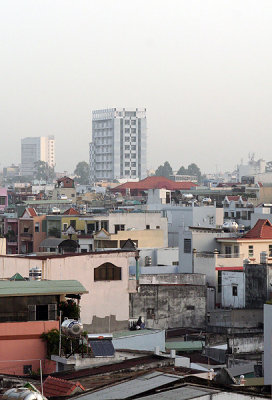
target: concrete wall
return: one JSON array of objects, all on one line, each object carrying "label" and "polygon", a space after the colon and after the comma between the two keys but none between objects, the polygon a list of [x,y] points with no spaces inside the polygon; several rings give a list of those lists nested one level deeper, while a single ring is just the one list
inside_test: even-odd
[{"label": "concrete wall", "polygon": [[219,327],[226,328],[254,328],[259,327],[263,322],[263,314],[262,310],[258,309],[239,309],[229,310],[217,309],[210,312],[210,317],[209,326]]},{"label": "concrete wall", "polygon": [[[126,329],[128,325],[129,313],[129,296],[128,283],[129,279],[128,260],[134,253],[126,252],[107,252],[109,253],[86,254],[82,254],[71,256],[52,256],[46,259],[39,259],[39,257],[26,257],[4,256],[0,257],[0,279],[9,278],[17,272],[24,276],[28,276],[29,272],[29,268],[37,266],[42,268],[43,278],[50,280],[64,280],[75,279],[81,282],[89,293],[82,296],[81,303],[81,318],[85,329],[92,333],[109,332]],[[94,281],[94,269],[106,262],[110,262],[122,269],[122,279],[119,281]]]},{"label": "concrete wall", "polygon": [[[245,275],[243,271],[222,271],[221,301],[221,306],[228,308],[245,308]],[[237,286],[237,294],[235,297],[233,294],[233,286]]]},{"label": "concrete wall", "polygon": [[198,286],[179,284],[141,284],[139,292],[130,295],[130,317],[135,318],[139,316],[143,316],[147,327],[152,328],[166,329],[180,327],[204,328],[205,324],[206,308],[206,286]]},{"label": "concrete wall", "polygon": [[32,365],[32,371],[38,372],[40,366],[40,359],[42,362],[43,372],[47,374],[55,371],[55,363],[46,359],[46,343],[41,338],[41,334],[52,329],[58,329],[59,325],[59,321],[31,321],[27,322],[20,322],[0,323],[0,352],[1,356],[0,373],[4,374],[23,375],[23,365]]},{"label": "concrete wall", "polygon": [[272,335],[272,305],[265,304],[264,307],[264,384],[267,385],[271,385],[272,383],[272,343],[271,339]]},{"label": "concrete wall", "polygon": [[0,238],[0,255],[6,255],[6,238]]},{"label": "concrete wall", "polygon": [[113,338],[112,342],[116,350],[120,349],[124,349],[150,351],[154,351],[157,346],[159,347],[160,351],[165,352],[165,330],[149,330],[148,333],[145,329],[142,334],[135,331],[135,335],[131,335]]},{"label": "concrete wall", "polygon": [[251,333],[249,334],[243,334],[243,336],[239,336],[235,335],[234,337],[228,337],[228,352],[232,354],[247,353],[256,353],[263,352],[264,350],[264,339],[263,334],[257,334],[255,335]]},{"label": "concrete wall", "polygon": [[158,248],[167,246],[168,242],[166,239],[164,231],[161,229],[148,229],[138,230],[134,230],[126,231],[120,231],[116,234],[111,234],[111,240],[118,240],[118,248],[120,248],[120,240],[126,240],[130,239],[133,241],[137,240],[138,244],[137,248],[149,248],[151,247]]},{"label": "concrete wall", "polygon": [[268,298],[268,294],[271,290],[271,286],[268,277],[270,268],[265,265],[249,265],[245,267],[245,304],[246,308],[261,308],[262,310],[264,304]]}]

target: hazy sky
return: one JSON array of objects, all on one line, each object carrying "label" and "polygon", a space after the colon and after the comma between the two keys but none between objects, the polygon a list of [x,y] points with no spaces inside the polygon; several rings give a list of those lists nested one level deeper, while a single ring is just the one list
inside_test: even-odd
[{"label": "hazy sky", "polygon": [[55,135],[56,145],[57,170],[73,171],[77,161],[88,160],[88,144],[91,138],[91,110],[109,107],[146,107],[148,118],[148,167],[154,167],[168,159],[174,168],[196,161],[203,172],[230,169],[242,159],[246,160],[249,151],[267,160],[272,160],[272,111],[272,50],[272,0],[107,0],[0,0],[0,72],[1,76],[0,105],[0,168],[7,164],[20,162],[20,138],[29,136]]}]

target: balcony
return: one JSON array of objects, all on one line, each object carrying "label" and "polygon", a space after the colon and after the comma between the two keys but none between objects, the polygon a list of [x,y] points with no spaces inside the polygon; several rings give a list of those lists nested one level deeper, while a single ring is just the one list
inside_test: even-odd
[{"label": "balcony", "polygon": [[32,233],[24,232],[20,234],[21,238],[27,239],[31,240],[33,236]]}]

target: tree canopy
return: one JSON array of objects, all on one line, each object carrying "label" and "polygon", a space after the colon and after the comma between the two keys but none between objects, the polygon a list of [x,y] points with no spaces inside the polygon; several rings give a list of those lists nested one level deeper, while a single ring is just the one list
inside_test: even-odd
[{"label": "tree canopy", "polygon": [[76,176],[75,180],[79,183],[84,185],[89,183],[89,165],[87,162],[83,161],[82,161],[78,163],[74,172],[74,173]]},{"label": "tree canopy", "polygon": [[38,180],[43,180],[47,182],[51,182],[54,180],[55,176],[54,168],[49,166],[48,163],[47,163],[43,161],[38,161],[34,163],[34,178]]},{"label": "tree canopy", "polygon": [[169,178],[171,177],[169,176],[173,174],[173,172],[172,167],[168,161],[167,161],[162,165],[160,165],[157,169],[155,173],[156,176],[163,176]]},{"label": "tree canopy", "polygon": [[201,179],[201,172],[199,168],[195,163],[191,163],[188,167],[187,169],[183,166],[181,166],[177,173],[177,175],[192,175],[197,176],[197,179],[199,183]]}]

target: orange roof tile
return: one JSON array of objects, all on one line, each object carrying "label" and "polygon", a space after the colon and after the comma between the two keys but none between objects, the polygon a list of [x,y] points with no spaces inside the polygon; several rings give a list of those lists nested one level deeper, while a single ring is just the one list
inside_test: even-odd
[{"label": "orange roof tile", "polygon": [[162,176],[152,176],[144,179],[138,182],[127,182],[111,189],[113,191],[123,190],[125,189],[138,190],[159,189],[163,188],[169,190],[183,190],[190,189],[197,186],[196,184],[188,181],[184,182],[176,182]]},{"label": "orange roof tile", "polygon": [[25,210],[27,210],[31,217],[37,216],[36,210],[33,208],[29,207]]},{"label": "orange roof tile", "polygon": [[76,391],[80,391],[80,392],[85,390],[83,386],[78,382],[69,381],[62,379],[57,378],[50,376],[48,376],[44,382],[43,384],[43,388],[44,396],[49,397],[54,397],[67,396],[71,395]]},{"label": "orange roof tile", "polygon": [[271,239],[272,241],[272,225],[268,219],[259,219],[253,228],[245,234],[242,238],[243,239]]},{"label": "orange roof tile", "polygon": [[72,208],[70,208],[64,212],[63,211],[63,215],[80,215],[80,213],[78,211],[71,207]]}]

